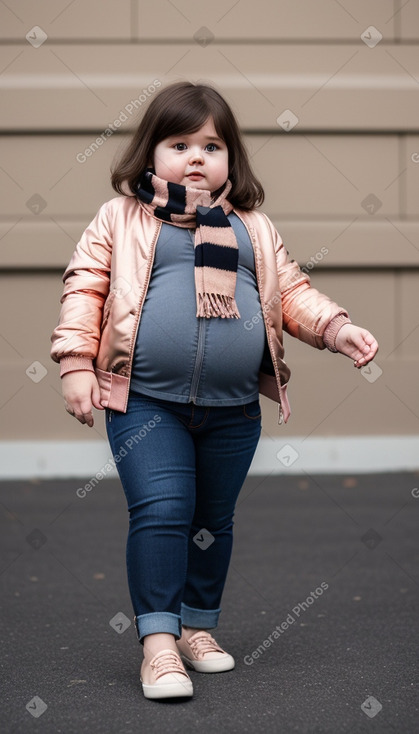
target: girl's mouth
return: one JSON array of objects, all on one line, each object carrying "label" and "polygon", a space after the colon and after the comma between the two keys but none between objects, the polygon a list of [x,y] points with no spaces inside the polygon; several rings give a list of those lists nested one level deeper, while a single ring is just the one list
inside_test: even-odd
[{"label": "girl's mouth", "polygon": [[204,175],[198,172],[193,172],[195,173],[188,174],[188,176],[187,177],[193,180],[199,180],[202,178],[204,178]]}]

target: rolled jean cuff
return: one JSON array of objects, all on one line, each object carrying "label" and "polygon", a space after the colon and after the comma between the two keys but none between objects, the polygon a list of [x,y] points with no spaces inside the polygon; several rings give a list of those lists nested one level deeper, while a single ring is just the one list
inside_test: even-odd
[{"label": "rolled jean cuff", "polygon": [[181,605],[181,617],[183,625],[195,628],[204,629],[211,629],[217,627],[221,608],[213,610],[203,610],[190,607],[182,602]]},{"label": "rolled jean cuff", "polygon": [[143,645],[143,638],[147,635],[157,633],[168,633],[174,635],[178,640],[182,636],[182,630],[181,617],[176,614],[168,612],[156,612],[154,613],[148,613],[134,617],[135,625],[139,642]]}]

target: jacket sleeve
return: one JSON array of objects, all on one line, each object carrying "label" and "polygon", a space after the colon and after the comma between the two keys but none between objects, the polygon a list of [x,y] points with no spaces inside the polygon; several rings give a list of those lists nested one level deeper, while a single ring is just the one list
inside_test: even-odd
[{"label": "jacket sleeve", "polygon": [[327,348],[331,351],[336,352],[335,342],[338,331],[346,323],[352,323],[348,312],[326,296],[311,286],[309,276],[301,270],[297,262],[291,258],[279,234],[267,216],[263,214],[267,221],[273,237],[283,314],[283,327],[286,332],[304,342],[319,349]]},{"label": "jacket sleeve", "polygon": [[112,249],[112,233],[109,218],[109,201],[102,206],[93,220],[84,232],[63,275],[64,289],[60,302],[62,304],[58,324],[51,337],[51,358],[61,366],[61,376],[67,372],[82,369],[93,371],[93,360],[97,355],[100,339],[100,334],[104,304],[109,292]]}]

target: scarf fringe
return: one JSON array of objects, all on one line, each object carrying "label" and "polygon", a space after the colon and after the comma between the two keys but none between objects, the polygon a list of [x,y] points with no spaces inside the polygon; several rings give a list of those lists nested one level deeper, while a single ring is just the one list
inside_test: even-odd
[{"label": "scarf fringe", "polygon": [[214,317],[229,318],[241,318],[234,298],[220,294],[208,293],[203,294],[199,293],[198,298],[197,312],[196,316],[208,318]]}]

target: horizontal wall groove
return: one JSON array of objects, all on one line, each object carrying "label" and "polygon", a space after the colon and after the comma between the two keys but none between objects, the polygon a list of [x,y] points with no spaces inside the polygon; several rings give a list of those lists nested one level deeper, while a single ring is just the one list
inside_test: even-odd
[{"label": "horizontal wall groove", "polygon": [[[15,225],[19,219],[19,224],[26,225],[36,222],[38,224],[54,222],[56,219],[60,224],[71,223],[77,223],[82,226],[85,216],[82,221],[80,214],[73,215],[65,213],[58,213],[54,212],[54,216],[42,215],[22,215],[17,212],[14,215],[9,213],[5,215],[0,215],[0,223],[7,226]],[[283,216],[277,213],[270,213],[270,218],[283,225],[289,224],[308,223],[319,224],[326,223],[342,225],[348,224],[348,215],[334,216],[332,215],[326,219],[324,215],[307,215],[301,214],[291,217],[285,215]],[[358,215],[356,219],[358,224],[366,225],[372,229],[375,224],[386,224],[390,216],[368,215]],[[412,223],[413,224],[419,223],[419,216],[412,215],[404,217],[398,216],[391,216],[391,221],[396,224]],[[116,191],[110,194],[109,200],[119,196]],[[262,206],[257,210],[266,212],[266,206]],[[86,216],[95,214],[93,210]]]},{"label": "horizontal wall groove", "polygon": [[[396,267],[393,265],[384,265],[378,262],[378,264],[374,264],[341,266],[322,264],[318,264],[311,270],[306,273],[311,276],[320,272],[330,274],[343,274],[348,275],[369,272],[386,273],[384,274],[392,273],[396,275],[407,274],[419,272],[419,265],[400,266]],[[47,274],[56,274],[62,277],[66,264],[60,267],[43,265],[39,266],[35,263],[29,267],[9,266],[0,265],[0,274],[10,275],[29,276],[34,272],[38,275]],[[298,260],[299,267],[304,267],[306,262]]]},{"label": "horizontal wall groove", "polygon": [[[241,128],[242,134],[251,137],[261,135],[288,137],[303,136],[338,136],[342,135],[355,137],[366,136],[374,137],[379,136],[396,136],[400,137],[419,134],[419,120],[418,118],[418,126],[401,130],[397,127],[376,129],[356,129],[340,127],[313,129],[309,127],[300,126],[288,133],[275,128]],[[99,137],[106,128],[106,124],[100,128],[88,128],[78,129],[70,128],[66,129],[46,128],[33,129],[32,127],[19,127],[0,130],[0,137],[22,136],[41,137],[64,137],[70,135],[74,137],[90,136],[94,138]],[[114,131],[113,136],[121,139],[135,131],[137,126],[127,126],[120,130]]]},{"label": "horizontal wall groove", "polygon": [[[250,37],[242,37],[238,39],[233,37],[217,37],[208,45],[215,46],[232,45],[236,46],[261,45],[281,46],[300,45],[306,47],[338,45],[345,46],[353,46],[358,41],[362,49],[364,45],[359,35],[354,34],[351,38],[346,36],[329,38],[309,39],[302,37],[293,37],[286,39],[281,39],[269,36],[260,38]],[[102,45],[145,46],[153,46],[160,44],[171,46],[184,45],[193,41],[193,32],[190,36],[181,36],[175,39],[164,36],[144,39],[140,38],[70,38],[52,37],[54,46],[98,46]],[[384,38],[380,42],[380,47],[405,46],[419,46],[419,39],[399,39],[393,38],[388,40]],[[0,46],[28,47],[28,42],[24,36],[1,40]],[[48,42],[45,42],[44,47],[48,48]],[[199,46],[198,42],[194,41],[194,45]]]}]

